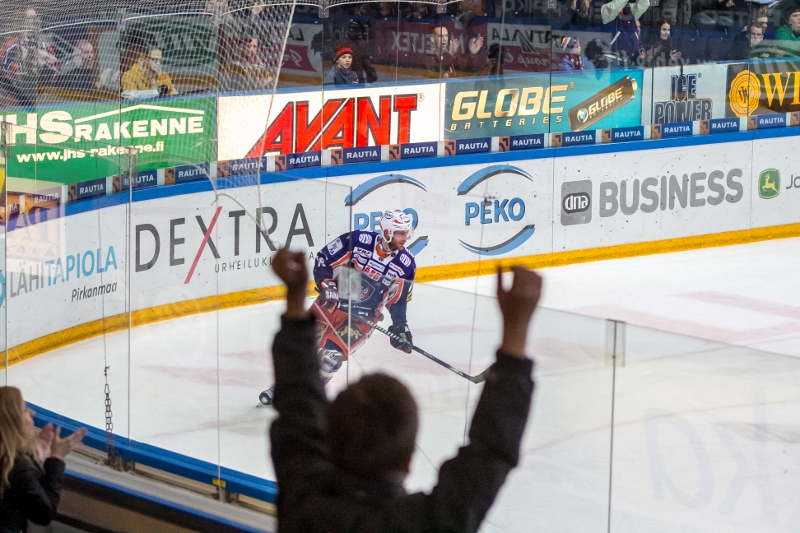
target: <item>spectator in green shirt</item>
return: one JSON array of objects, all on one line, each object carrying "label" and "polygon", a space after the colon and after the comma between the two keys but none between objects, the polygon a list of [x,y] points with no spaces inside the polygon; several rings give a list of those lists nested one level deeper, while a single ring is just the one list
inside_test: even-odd
[{"label": "spectator in green shirt", "polygon": [[793,56],[800,56],[800,2],[793,2],[784,12],[784,24],[778,28],[775,34],[775,40],[779,41],[778,45],[786,55]]}]

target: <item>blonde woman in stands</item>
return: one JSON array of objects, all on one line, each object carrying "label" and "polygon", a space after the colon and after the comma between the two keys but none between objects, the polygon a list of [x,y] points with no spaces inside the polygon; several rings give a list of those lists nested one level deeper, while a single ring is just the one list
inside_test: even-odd
[{"label": "blonde woman in stands", "polygon": [[0,532],[16,532],[27,531],[28,521],[45,526],[55,518],[65,471],[64,457],[78,447],[87,429],[82,428],[65,438],[60,438],[60,428],[47,424],[37,436],[34,429],[33,411],[26,406],[19,389],[12,387],[0,387]]}]

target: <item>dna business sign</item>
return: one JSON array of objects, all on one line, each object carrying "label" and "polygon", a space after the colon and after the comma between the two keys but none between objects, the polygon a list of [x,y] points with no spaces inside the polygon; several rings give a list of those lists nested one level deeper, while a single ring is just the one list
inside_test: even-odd
[{"label": "dna business sign", "polygon": [[444,139],[457,139],[499,136],[512,136],[538,133],[579,131],[637,126],[641,125],[642,103],[641,93],[643,73],[641,69],[569,72],[520,76],[507,76],[498,80],[455,80],[447,82],[444,127]]},{"label": "dna business sign", "polygon": [[7,162],[7,176],[65,183],[74,183],[121,174],[125,147],[135,147],[138,153],[138,170],[147,170],[214,160],[215,98],[202,97],[144,101],[127,104],[105,103],[40,107],[33,112],[0,110],[0,121],[9,122],[9,156]]}]

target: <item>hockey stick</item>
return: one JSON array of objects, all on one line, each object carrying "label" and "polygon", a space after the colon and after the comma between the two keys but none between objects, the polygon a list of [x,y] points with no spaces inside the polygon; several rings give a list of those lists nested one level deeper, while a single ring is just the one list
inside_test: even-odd
[{"label": "hockey stick", "polygon": [[[485,381],[491,366],[479,374],[474,376],[471,376],[455,368],[431,354],[412,344],[411,346],[413,350],[442,366],[475,384],[481,383]],[[403,342],[405,341],[397,335],[379,326],[368,321],[364,320],[364,322],[374,329],[382,333],[395,340]]]}]

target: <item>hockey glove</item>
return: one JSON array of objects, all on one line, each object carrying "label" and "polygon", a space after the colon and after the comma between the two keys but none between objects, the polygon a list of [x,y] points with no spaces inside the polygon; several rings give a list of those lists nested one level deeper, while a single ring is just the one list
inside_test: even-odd
[{"label": "hockey glove", "polygon": [[320,291],[319,301],[319,305],[325,309],[332,310],[336,308],[339,302],[339,299],[337,287],[333,280],[325,280],[320,283],[319,293]]},{"label": "hockey glove", "polygon": [[390,339],[391,346],[406,353],[410,354],[412,351],[412,335],[407,323],[397,323],[388,328],[388,331],[394,335]]}]

